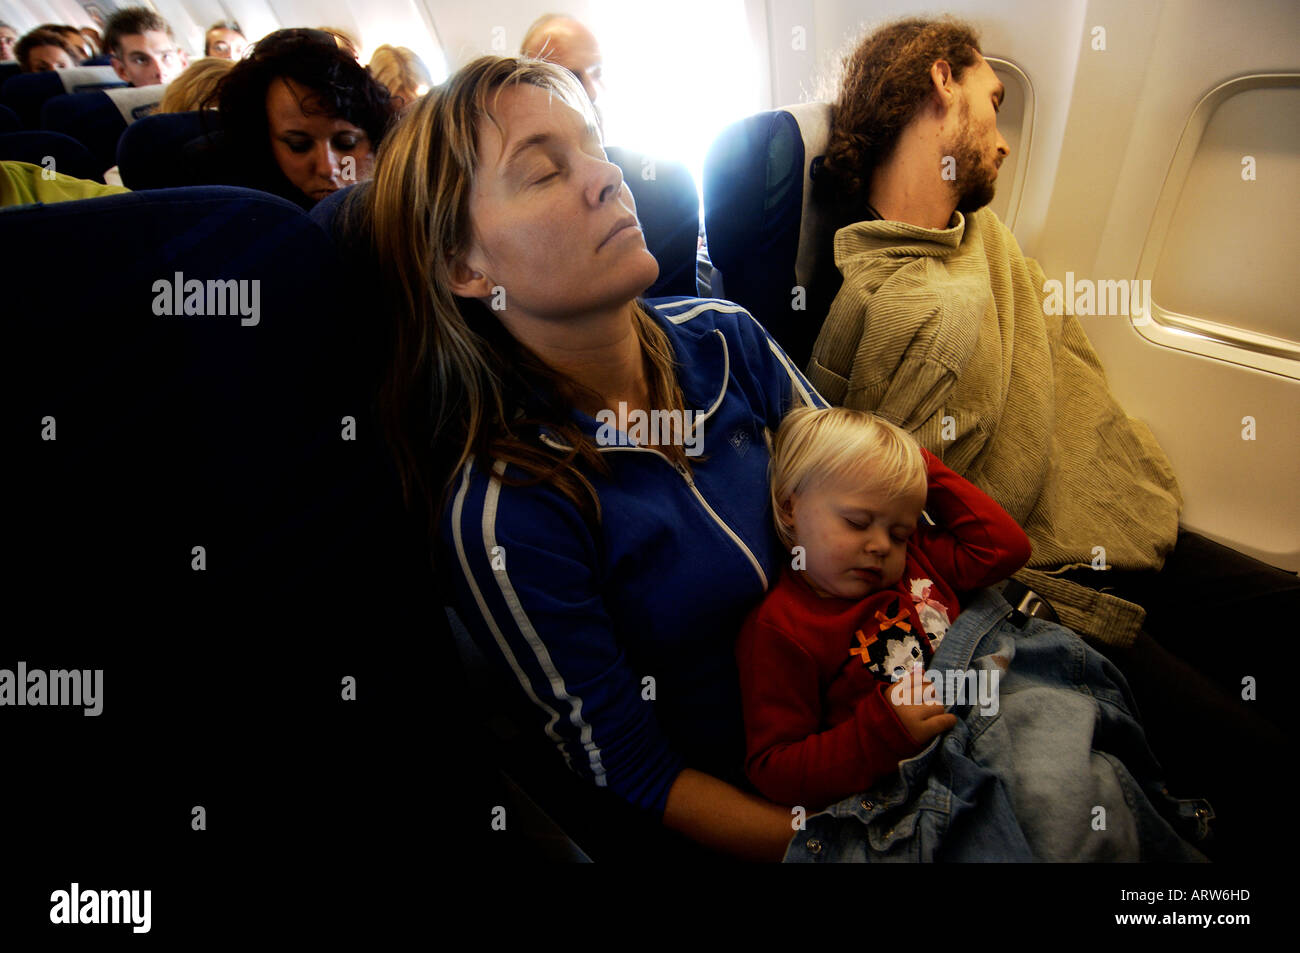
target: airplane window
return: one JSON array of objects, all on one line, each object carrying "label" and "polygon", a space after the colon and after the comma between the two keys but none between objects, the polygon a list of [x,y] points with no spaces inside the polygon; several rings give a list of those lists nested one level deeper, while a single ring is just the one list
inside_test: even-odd
[{"label": "airplane window", "polygon": [[[1257,85],[1248,78],[1222,86],[1198,105],[1183,136],[1161,203],[1172,193],[1177,196],[1151,279],[1157,321],[1179,327],[1293,358],[1300,357],[1300,339],[1294,322],[1295,302],[1300,295],[1300,272],[1293,263],[1300,248],[1300,222],[1291,211],[1300,192],[1300,77],[1290,77],[1288,85]],[[1245,339],[1252,334],[1278,339],[1275,345]]]},{"label": "airplane window", "polygon": [[1008,143],[1010,154],[999,173],[996,193],[990,208],[1014,232],[1024,186],[1028,178],[1027,170],[1032,138],[1034,107],[1034,94],[1028,76],[1016,65],[1002,58],[989,55],[988,60],[998,78],[1003,83],[1006,92],[998,117],[998,128]]},{"label": "airplane window", "polygon": [[750,33],[743,0],[703,3],[694,0],[661,0],[648,7],[619,0],[597,0],[592,5],[591,27],[599,38],[604,57],[604,91],[600,97],[607,143],[686,164],[701,189],[704,157],[716,134],[727,124],[766,108],[760,97],[755,45]]}]

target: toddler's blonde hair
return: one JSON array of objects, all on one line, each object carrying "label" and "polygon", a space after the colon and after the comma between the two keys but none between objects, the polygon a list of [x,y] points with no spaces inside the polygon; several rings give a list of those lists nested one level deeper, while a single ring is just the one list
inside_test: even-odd
[{"label": "toddler's blonde hair", "polygon": [[826,408],[796,407],[786,415],[778,431],[773,448],[770,470],[773,516],[778,534],[787,550],[795,544],[792,529],[781,521],[782,506],[794,496],[825,482],[835,482],[851,477],[861,478],[871,490],[884,491],[892,498],[919,486],[923,489],[927,486],[927,469],[918,442],[906,431],[870,413],[839,407]]}]

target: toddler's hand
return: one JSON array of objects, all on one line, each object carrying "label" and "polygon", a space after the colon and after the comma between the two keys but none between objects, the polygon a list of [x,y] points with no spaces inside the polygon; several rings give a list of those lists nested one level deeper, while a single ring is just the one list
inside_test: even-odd
[{"label": "toddler's hand", "polygon": [[919,744],[926,744],[933,738],[954,726],[957,722],[956,716],[945,712],[943,704],[937,701],[915,703],[914,699],[923,699],[926,686],[922,667],[917,665],[899,681],[888,689],[888,696],[902,724]]}]

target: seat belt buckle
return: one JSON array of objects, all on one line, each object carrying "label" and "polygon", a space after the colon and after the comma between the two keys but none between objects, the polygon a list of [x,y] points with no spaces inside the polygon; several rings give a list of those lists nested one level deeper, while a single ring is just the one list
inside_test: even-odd
[{"label": "seat belt buckle", "polygon": [[1059,617],[1047,599],[1015,579],[1008,579],[1003,583],[993,588],[1000,590],[1003,597],[1012,607],[1011,621],[1019,628],[1023,629],[1031,617],[1038,618],[1055,623],[1059,623]]}]

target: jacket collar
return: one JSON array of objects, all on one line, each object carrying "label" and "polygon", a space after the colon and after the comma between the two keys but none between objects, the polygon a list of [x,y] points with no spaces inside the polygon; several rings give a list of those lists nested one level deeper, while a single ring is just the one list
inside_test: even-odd
[{"label": "jacket collar", "polygon": [[[652,304],[643,300],[642,304],[667,335],[671,346],[679,384],[682,390],[686,409],[695,412],[694,425],[701,428],[722,404],[730,378],[730,354],[725,336],[715,327],[693,328],[686,324],[677,324],[667,318]],[[583,432],[594,439],[601,424],[594,418],[574,408],[569,414]],[[574,449],[547,427],[541,427],[538,436],[541,441],[554,449],[569,451]],[[628,449],[628,445],[618,446],[599,446],[600,451]],[[616,413],[618,408],[609,408]]]},{"label": "jacket collar", "polygon": [[834,237],[834,257],[838,267],[851,258],[884,254],[892,257],[904,254],[915,257],[923,256],[945,258],[958,248],[963,239],[968,220],[961,212],[955,212],[946,229],[929,229],[901,222],[883,221],[860,221],[840,229]]}]

